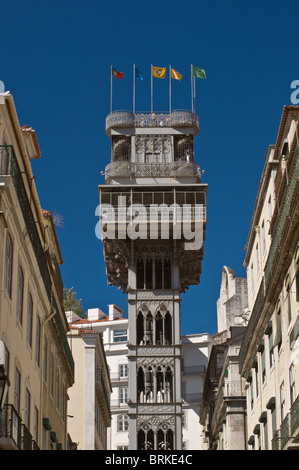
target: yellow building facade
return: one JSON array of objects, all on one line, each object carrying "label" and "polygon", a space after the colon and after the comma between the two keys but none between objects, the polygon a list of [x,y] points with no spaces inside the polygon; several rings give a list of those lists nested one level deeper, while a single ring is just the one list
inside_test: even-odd
[{"label": "yellow building facade", "polygon": [[28,126],[20,127],[12,94],[7,93],[0,107],[0,339],[2,368],[7,376],[8,392],[0,414],[0,449],[65,449],[67,445],[66,416],[67,412],[67,391],[74,381],[74,363],[66,338],[68,325],[63,307],[62,295],[63,289],[59,266],[63,262],[51,213],[41,209],[30,161],[40,157],[40,151],[34,130]]}]

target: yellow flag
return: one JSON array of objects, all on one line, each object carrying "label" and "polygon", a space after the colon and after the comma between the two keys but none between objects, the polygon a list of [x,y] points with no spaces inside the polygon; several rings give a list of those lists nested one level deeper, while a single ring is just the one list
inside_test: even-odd
[{"label": "yellow flag", "polygon": [[183,76],[184,75],[182,75],[178,72],[171,68],[171,77],[175,79],[181,80]]},{"label": "yellow flag", "polygon": [[152,75],[157,78],[165,78],[166,68],[167,67],[156,67],[152,66]]}]

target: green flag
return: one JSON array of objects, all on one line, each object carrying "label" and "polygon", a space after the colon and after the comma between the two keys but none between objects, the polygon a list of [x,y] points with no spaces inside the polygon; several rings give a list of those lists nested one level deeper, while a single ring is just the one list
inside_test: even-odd
[{"label": "green flag", "polygon": [[193,67],[193,76],[197,78],[207,79],[206,78],[206,73],[203,69],[196,67],[193,66],[192,69]]}]

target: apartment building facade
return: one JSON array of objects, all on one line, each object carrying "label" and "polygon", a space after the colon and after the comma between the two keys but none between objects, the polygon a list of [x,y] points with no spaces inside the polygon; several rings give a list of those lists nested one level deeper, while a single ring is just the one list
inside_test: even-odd
[{"label": "apartment building facade", "polygon": [[27,126],[20,126],[12,94],[6,93],[0,106],[0,341],[3,354],[1,358],[1,367],[7,378],[8,392],[0,416],[0,449],[65,449],[67,445],[66,417],[67,413],[67,392],[74,382],[74,363],[66,338],[68,325],[63,307],[62,296],[63,289],[59,266],[63,263],[51,212],[41,209],[31,164],[34,159],[40,157],[40,150],[34,130]]},{"label": "apartment building facade", "polygon": [[270,146],[266,153],[265,163],[258,191],[246,247],[246,255],[244,263],[247,271],[250,318],[240,353],[240,373],[246,381],[248,436],[248,449],[298,449],[299,419],[299,401],[298,397],[299,369],[298,355],[299,347],[298,339],[299,327],[299,169],[299,145],[298,132],[299,106],[285,106],[283,111],[275,145]]},{"label": "apartment building facade", "polygon": [[247,327],[249,315],[247,293],[247,279],[237,277],[231,268],[224,266],[222,272],[220,294],[217,304],[218,333],[213,336],[214,343],[210,356],[203,387],[203,403],[200,418],[204,433],[203,442],[203,450],[246,450],[246,404],[245,381],[241,376],[239,370],[239,353]]},{"label": "apartment building facade", "polygon": [[[90,328],[86,329],[71,326],[67,336],[69,344],[75,363],[75,382],[73,386],[69,391],[68,424],[68,432],[76,446],[77,450],[106,450],[107,446],[108,430],[111,425],[110,400],[111,389],[110,376],[105,354],[101,333]],[[69,322],[72,323],[73,312],[66,312]]]}]

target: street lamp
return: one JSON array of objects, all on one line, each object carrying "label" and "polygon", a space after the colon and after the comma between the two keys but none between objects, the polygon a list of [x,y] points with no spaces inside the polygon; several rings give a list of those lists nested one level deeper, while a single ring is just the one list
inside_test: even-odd
[{"label": "street lamp", "polygon": [[0,365],[0,411],[4,410],[3,409],[7,394],[10,383],[5,371],[5,369],[3,365]]}]

